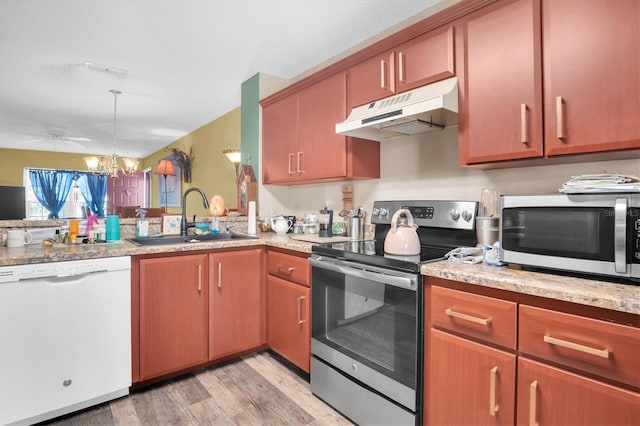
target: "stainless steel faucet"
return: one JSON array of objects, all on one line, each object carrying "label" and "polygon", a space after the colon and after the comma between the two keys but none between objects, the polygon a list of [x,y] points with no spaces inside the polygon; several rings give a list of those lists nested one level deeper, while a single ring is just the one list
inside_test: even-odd
[{"label": "stainless steel faucet", "polygon": [[187,229],[186,206],[186,198],[189,193],[193,191],[198,192],[201,196],[203,200],[203,206],[208,209],[209,207],[209,203],[206,195],[202,189],[195,187],[191,187],[184,191],[182,198],[182,207],[181,230],[181,235],[186,237],[187,233]]}]

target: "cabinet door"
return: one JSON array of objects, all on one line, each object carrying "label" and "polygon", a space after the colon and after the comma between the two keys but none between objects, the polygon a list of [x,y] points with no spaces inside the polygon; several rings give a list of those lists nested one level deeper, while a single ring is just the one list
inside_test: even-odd
[{"label": "cabinet door", "polygon": [[309,288],[268,275],[267,280],[267,340],[268,346],[306,372],[310,372],[310,295]]},{"label": "cabinet door", "polygon": [[396,89],[398,93],[419,87],[455,75],[454,62],[454,26],[449,26],[442,30],[435,30],[403,44],[396,49],[395,71],[396,83]]},{"label": "cabinet door", "polygon": [[292,95],[264,108],[262,113],[263,129],[262,139],[263,143],[262,157],[263,183],[279,183],[293,181],[296,175],[295,171],[297,167],[298,109],[298,95]]},{"label": "cabinet door", "polygon": [[495,349],[433,329],[430,332],[430,378],[428,391],[429,405],[428,420],[427,424],[439,425],[513,425],[515,417],[515,389],[516,355]]},{"label": "cabinet door", "polygon": [[540,32],[540,0],[508,0],[486,8],[463,23],[465,72],[462,87],[462,105],[460,119],[460,161],[462,165],[542,156],[542,90]]},{"label": "cabinet door", "polygon": [[613,4],[599,0],[543,0],[545,127],[545,150],[547,155],[556,155],[640,147],[640,2],[636,0],[616,0]]},{"label": "cabinet door", "polygon": [[206,279],[207,275],[207,254],[148,259],[140,260],[140,379],[144,380],[187,368],[207,361],[207,327],[208,311]]},{"label": "cabinet door", "polygon": [[296,154],[296,179],[301,181],[342,177],[347,176],[346,161],[346,136],[336,134],[335,124],[346,119],[346,73],[339,73],[313,85],[299,92],[299,117],[298,150]]},{"label": "cabinet door", "polygon": [[263,344],[263,323],[262,258],[262,249],[253,249],[248,250],[209,254],[209,359],[211,360],[257,347]]},{"label": "cabinet door", "polygon": [[520,357],[518,361],[518,379],[517,424],[564,425],[640,425],[640,394],[603,383]]},{"label": "cabinet door", "polygon": [[351,108],[393,95],[395,92],[395,55],[394,51],[389,51],[354,66],[348,70],[348,92],[349,106]]}]

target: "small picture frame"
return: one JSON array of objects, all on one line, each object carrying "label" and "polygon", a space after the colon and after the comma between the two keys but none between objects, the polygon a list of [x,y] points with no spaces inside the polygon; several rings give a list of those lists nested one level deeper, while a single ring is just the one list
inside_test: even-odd
[{"label": "small picture frame", "polygon": [[181,231],[181,220],[182,216],[179,214],[162,214],[161,229],[163,236],[176,235],[180,235]]}]

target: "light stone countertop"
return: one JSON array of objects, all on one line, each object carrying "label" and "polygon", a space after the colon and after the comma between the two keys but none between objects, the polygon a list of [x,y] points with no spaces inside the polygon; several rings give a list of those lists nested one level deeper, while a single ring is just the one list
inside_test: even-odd
[{"label": "light stone countertop", "polygon": [[[441,261],[422,265],[421,274],[482,286],[592,306],[640,315],[640,285],[623,284],[544,273],[519,270],[506,267],[497,267],[480,264],[470,265]],[[81,244],[58,247],[44,247],[36,245],[14,248],[0,247],[0,266],[41,263],[121,256],[131,256],[164,253],[180,253],[192,251],[259,246],[273,247],[305,253],[310,253],[314,243],[290,238],[293,234],[279,235],[272,233],[258,234],[258,239],[212,241],[184,244],[145,246],[139,246],[127,241],[87,245]]]},{"label": "light stone countertop", "polygon": [[475,285],[542,297],[602,308],[635,314],[640,314],[640,284],[624,284],[591,279],[580,278],[557,274],[537,272],[515,269],[508,267],[499,267],[482,264],[466,264],[456,263],[445,260],[422,265],[421,271],[423,275],[436,277]]}]

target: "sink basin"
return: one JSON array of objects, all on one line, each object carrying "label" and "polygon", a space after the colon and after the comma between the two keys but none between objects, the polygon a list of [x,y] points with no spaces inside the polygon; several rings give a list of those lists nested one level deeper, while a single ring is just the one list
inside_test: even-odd
[{"label": "sink basin", "polygon": [[218,234],[191,235],[187,236],[168,236],[144,238],[132,238],[127,240],[138,245],[159,245],[180,244],[184,244],[222,240],[231,240],[254,239],[258,238],[247,235],[232,233],[222,233]]}]

